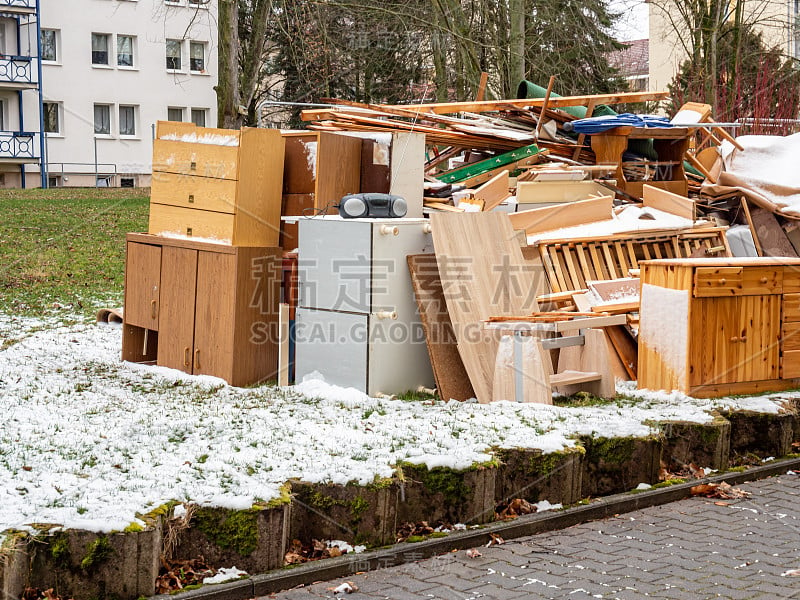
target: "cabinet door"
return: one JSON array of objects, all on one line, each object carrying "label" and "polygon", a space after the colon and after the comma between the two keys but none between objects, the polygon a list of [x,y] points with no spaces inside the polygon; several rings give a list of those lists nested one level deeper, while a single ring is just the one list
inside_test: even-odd
[{"label": "cabinet door", "polygon": [[780,328],[780,295],[765,295],[698,299],[692,304],[691,331],[690,382],[692,386],[778,379]]},{"label": "cabinet door", "polygon": [[236,281],[237,277],[235,255],[202,251],[198,253],[197,268],[197,299],[195,313],[193,363],[193,374],[205,374],[223,378],[235,385],[232,379],[234,355],[233,333]]},{"label": "cabinet door", "polygon": [[195,300],[197,276],[198,250],[165,246],[162,251],[161,296],[162,309],[160,320],[160,331],[157,364],[191,373],[194,342]]},{"label": "cabinet door", "polygon": [[159,312],[161,265],[161,247],[142,243],[128,242],[125,275],[125,288],[124,317],[125,323],[152,330],[159,330]]}]

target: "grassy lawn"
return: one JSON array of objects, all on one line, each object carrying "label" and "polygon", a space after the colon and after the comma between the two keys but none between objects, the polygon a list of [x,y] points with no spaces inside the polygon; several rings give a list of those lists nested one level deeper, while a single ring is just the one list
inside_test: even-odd
[{"label": "grassy lawn", "polygon": [[123,189],[61,188],[49,190],[0,190],[0,308],[0,312],[27,316],[50,315],[54,313],[90,317],[100,305],[122,306],[124,277],[125,233],[132,231],[147,231],[149,189]]}]

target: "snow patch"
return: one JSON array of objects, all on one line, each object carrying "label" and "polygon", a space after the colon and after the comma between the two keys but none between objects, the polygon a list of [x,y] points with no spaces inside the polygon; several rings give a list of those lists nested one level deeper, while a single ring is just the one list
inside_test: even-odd
[{"label": "snow patch", "polygon": [[211,577],[207,577],[203,579],[203,585],[214,584],[218,584],[238,579],[249,574],[233,566],[230,568],[220,568],[217,573],[217,574]]}]

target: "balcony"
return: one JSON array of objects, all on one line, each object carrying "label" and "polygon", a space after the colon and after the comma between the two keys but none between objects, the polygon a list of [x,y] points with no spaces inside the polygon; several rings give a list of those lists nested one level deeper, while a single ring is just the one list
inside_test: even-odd
[{"label": "balcony", "polygon": [[38,163],[40,155],[40,133],[36,132],[22,132],[0,131],[0,163]]},{"label": "balcony", "polygon": [[0,0],[0,13],[31,14],[36,12],[36,0]]},{"label": "balcony", "polygon": [[31,57],[21,56],[6,56],[0,55],[0,88],[11,89],[32,89],[37,87],[37,81],[35,63]]}]

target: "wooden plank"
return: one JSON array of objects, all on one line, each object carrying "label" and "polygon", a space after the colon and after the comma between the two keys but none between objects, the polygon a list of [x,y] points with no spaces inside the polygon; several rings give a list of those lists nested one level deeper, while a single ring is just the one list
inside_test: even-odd
[{"label": "wooden plank", "polygon": [[[606,196],[613,195],[606,186],[591,180],[579,180],[577,181],[525,181],[517,183],[517,200],[518,204],[558,203],[571,202],[588,199],[599,196]],[[606,219],[611,218],[607,215]]]},{"label": "wooden plank", "polygon": [[794,351],[784,351],[782,356],[781,375],[781,379],[800,378],[800,350],[796,350]]},{"label": "wooden plank", "polygon": [[758,256],[765,256],[759,240],[757,234],[756,228],[752,218],[748,201],[743,195],[740,201],[746,221],[750,229],[751,233]]},{"label": "wooden plank", "polygon": [[243,128],[240,135],[239,172],[239,186],[237,196],[236,222],[234,228],[234,245],[275,247],[279,245],[282,201],[282,175],[284,171],[284,143],[278,130],[259,128]]},{"label": "wooden plank", "polygon": [[476,396],[471,384],[458,350],[456,338],[447,308],[435,255],[431,254],[411,255],[407,258],[412,283],[436,383],[439,397],[446,400],[452,399],[464,401]]},{"label": "wooden plank", "polygon": [[602,378],[602,374],[595,372],[584,372],[567,370],[553,375],[550,378],[550,382],[551,386],[569,385],[598,381]]},{"label": "wooden plank", "polygon": [[751,204],[749,207],[750,214],[755,231],[762,251],[764,256],[781,257],[798,257],[798,255],[783,229],[778,222],[774,214],[764,208]]},{"label": "wooden plank", "polygon": [[650,185],[643,185],[643,206],[652,208],[676,215],[694,221],[696,220],[696,202],[685,197],[671,192],[667,190]]},{"label": "wooden plank", "polygon": [[483,101],[484,99],[486,88],[488,81],[488,73],[484,71],[481,74],[478,87],[476,94],[475,100],[479,102]]},{"label": "wooden plank", "polygon": [[597,221],[610,219],[613,205],[613,196],[599,197],[560,205],[528,210],[509,215],[512,227],[517,230],[524,230],[527,234],[555,230],[563,228]]},{"label": "wooden plank", "polygon": [[315,208],[330,214],[337,214],[335,207],[344,195],[360,192],[361,161],[361,148],[362,142],[360,138],[330,133],[320,132],[316,157]]},{"label": "wooden plank", "polygon": [[795,351],[800,350],[800,323],[796,322],[784,322],[782,328],[782,349],[786,351]]},{"label": "wooden plank", "polygon": [[[581,132],[578,137],[576,144],[575,152],[573,154],[572,158],[575,162],[579,160],[581,151],[583,146],[585,142],[586,134]],[[587,108],[585,118],[592,118],[597,102],[596,100],[592,99],[586,104]],[[616,170],[616,167],[613,168]]]},{"label": "wooden plank", "polygon": [[627,318],[623,315],[610,315],[606,316],[592,316],[572,319],[568,321],[560,321],[555,324],[555,331],[559,333],[573,332],[582,329],[592,327],[590,328],[610,327],[625,324]]},{"label": "wooden plank", "polygon": [[475,190],[474,197],[476,200],[483,201],[484,205],[483,210],[490,211],[495,208],[511,195],[510,191],[509,170],[503,170],[493,178]]},{"label": "wooden plank", "polygon": [[618,325],[605,328],[606,334],[620,361],[631,380],[636,380],[638,376],[638,346],[637,342],[623,325]]},{"label": "wooden plank", "polygon": [[441,213],[431,214],[433,241],[446,303],[458,344],[458,350],[478,399],[482,404],[491,401],[498,338],[494,333],[483,330],[483,321],[493,315],[525,314],[537,310],[536,297],[544,286],[543,272],[532,272],[527,268],[507,215],[494,212],[490,213],[465,213],[460,215]]},{"label": "wooden plank", "polygon": [[747,395],[781,391],[793,389],[800,387],[800,379],[772,379],[770,380],[765,380],[730,383],[708,384],[691,386],[686,393],[692,397],[701,398],[715,398],[733,395]]},{"label": "wooden plank", "polygon": [[800,321],[800,293],[784,293],[783,297],[782,320],[783,322]]}]

